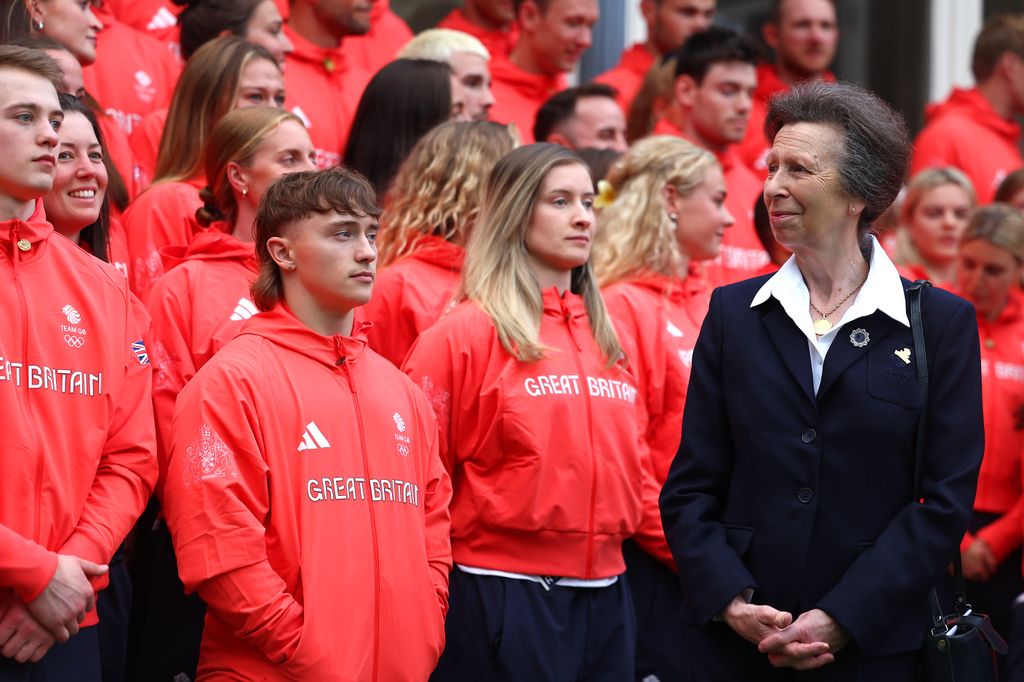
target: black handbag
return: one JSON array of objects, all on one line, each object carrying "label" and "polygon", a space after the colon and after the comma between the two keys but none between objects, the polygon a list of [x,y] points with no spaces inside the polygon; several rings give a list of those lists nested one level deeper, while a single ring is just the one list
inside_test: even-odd
[{"label": "black handbag", "polygon": [[[967,601],[961,559],[958,551],[953,561],[954,575],[954,612],[944,613],[935,588],[930,591],[929,599],[932,621],[925,638],[925,655],[923,680],[927,682],[997,682],[998,676],[995,653],[1007,653],[1007,644],[996,631],[987,615],[975,612]],[[922,395],[922,401],[916,438],[914,469],[915,500],[920,500],[918,486],[921,464],[919,454],[924,452],[928,398],[928,373],[921,312],[921,297],[923,288],[932,284],[920,279],[908,288],[911,328],[916,358],[918,380]]]}]

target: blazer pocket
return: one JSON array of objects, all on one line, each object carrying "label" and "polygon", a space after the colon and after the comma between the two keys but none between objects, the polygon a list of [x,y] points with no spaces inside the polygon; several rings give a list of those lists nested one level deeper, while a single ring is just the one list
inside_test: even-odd
[{"label": "blazer pocket", "polygon": [[873,397],[908,408],[918,408],[921,402],[920,391],[916,375],[916,363],[912,358],[910,363],[905,362],[890,348],[881,347],[868,355],[867,382],[868,393]]},{"label": "blazer pocket", "polygon": [[727,543],[736,553],[741,558],[748,552],[754,533],[754,529],[750,527],[728,524],[722,524],[725,530]]}]

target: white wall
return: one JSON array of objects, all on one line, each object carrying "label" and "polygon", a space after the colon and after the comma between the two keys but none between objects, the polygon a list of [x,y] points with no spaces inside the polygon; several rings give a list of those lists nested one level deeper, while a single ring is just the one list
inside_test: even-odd
[{"label": "white wall", "polygon": [[974,84],[970,68],[971,54],[974,40],[982,25],[983,0],[931,0],[929,101],[943,100],[953,86],[969,87]]}]

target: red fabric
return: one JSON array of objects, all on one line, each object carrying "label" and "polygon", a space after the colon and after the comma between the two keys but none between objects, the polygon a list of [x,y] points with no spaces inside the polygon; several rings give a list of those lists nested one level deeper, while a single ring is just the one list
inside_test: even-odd
[{"label": "red fabric", "polygon": [[113,266],[130,281],[130,275],[129,266],[130,258],[128,250],[127,233],[122,221],[118,218],[112,215],[110,219],[108,231],[108,262]]},{"label": "red fabric", "polygon": [[934,286],[952,291],[954,286],[952,281],[945,282],[936,280],[933,276],[929,274],[923,266],[918,264],[896,264],[897,270],[901,276],[911,281],[924,280],[928,280],[932,282]]},{"label": "red fabric", "polygon": [[414,251],[378,273],[370,302],[361,308],[361,318],[374,323],[367,334],[370,347],[399,367],[418,335],[437,321],[448,304],[458,284],[464,257],[464,249],[435,236],[426,236],[420,239]]},{"label": "red fabric", "polygon": [[[637,354],[632,364],[637,377],[639,391],[648,415],[646,437],[653,474],[659,489],[663,486],[680,442],[683,414],[694,346],[710,302],[710,288],[696,277],[690,276],[683,280],[664,276],[650,275],[616,283],[604,290],[603,295],[609,311],[618,325],[637,341]],[[635,541],[648,553],[674,568],[674,562],[662,532],[653,538],[635,537]]]},{"label": "red fabric", "polygon": [[[155,444],[150,400],[151,370],[141,345],[142,332],[125,278],[112,267],[99,261],[56,233],[44,217],[40,200],[31,219],[0,222],[0,288],[9,294],[0,311],[0,409],[6,421],[0,457],[0,594],[12,590],[26,603],[43,591],[56,570],[57,553],[75,555],[100,564],[107,564],[148,501],[156,475]],[[94,612],[87,615],[86,625],[98,622]],[[94,581],[98,588],[105,584],[105,578]]]},{"label": "red fabric", "polygon": [[153,285],[146,303],[152,320],[150,349],[154,367],[153,400],[159,440],[160,477],[157,492],[161,493],[172,442],[172,422],[177,395],[205,363],[238,333],[243,323],[257,312],[249,291],[258,269],[254,245],[230,235],[231,225],[218,223],[208,228],[194,225],[195,237],[187,246],[164,247],[161,254],[166,273]]},{"label": "red fabric", "polygon": [[656,57],[648,51],[644,43],[637,43],[623,52],[618,65],[596,77],[595,82],[606,84],[616,89],[617,93],[617,101],[624,112],[628,112],[632,102],[642,86],[645,76],[656,61]]},{"label": "red fabric", "polygon": [[911,177],[926,168],[941,166],[954,166],[963,171],[973,182],[979,204],[990,203],[1004,177],[1024,164],[1018,148],[1020,129],[1016,122],[1001,118],[983,96],[975,89],[955,89],[944,103],[929,105],[926,109],[926,124],[915,140],[915,149],[911,167]]},{"label": "red fabric", "polygon": [[376,73],[381,67],[395,59],[398,52],[414,35],[404,21],[390,9],[388,0],[377,0],[372,6],[369,32],[365,35],[345,37],[341,50],[346,56],[347,62],[371,75]]},{"label": "red fabric", "polygon": [[490,112],[490,118],[499,123],[516,125],[523,144],[534,143],[533,128],[537,112],[542,104],[552,95],[568,87],[565,75],[550,76],[527,73],[507,59],[492,59],[490,66],[492,78],[492,93],[495,99],[495,103]]},{"label": "red fabric", "polygon": [[104,141],[104,145],[127,188],[130,199],[134,199],[148,183],[148,176],[144,175],[136,160],[126,133],[116,122],[114,118],[108,115],[98,115],[98,121]]},{"label": "red fabric", "polygon": [[[656,506],[657,486],[653,484],[643,436],[646,424],[642,401],[637,402],[635,378],[621,359],[609,368],[592,335],[582,299],[568,292],[561,298],[554,288],[544,291],[538,340],[551,349],[539,362],[520,362],[502,347],[494,323],[474,302],[464,302],[419,336],[402,368],[422,387],[438,416],[441,457],[456,484],[451,510],[453,523],[452,552],[457,564],[526,574],[595,579],[619,575],[625,570],[620,544],[647,520],[654,533],[660,526],[660,516],[644,518],[644,512]],[[628,342],[626,357],[636,356]]]},{"label": "red fabric", "polygon": [[295,49],[286,56],[287,107],[305,122],[317,153],[317,166],[322,169],[339,164],[360,97],[372,74],[348,62],[344,48],[319,48],[286,26],[287,34]]},{"label": "red fabric", "polygon": [[183,10],[185,6],[176,4],[170,0],[103,0],[102,7],[110,11],[122,22],[141,32],[145,32],[170,47],[177,45],[178,37],[177,17]]},{"label": "red fabric", "polygon": [[191,241],[194,213],[203,205],[198,191],[206,185],[206,179],[202,178],[184,182],[160,182],[151,186],[134,201],[125,212],[123,221],[127,232],[130,264],[132,290],[141,300],[146,300],[150,289],[165,270],[160,255],[161,249],[168,246],[185,246]]},{"label": "red fabric", "polygon": [[491,54],[492,60],[505,59],[510,55],[518,37],[518,28],[513,25],[508,31],[491,30],[470,22],[461,8],[454,8],[436,27],[465,32],[479,39]]},{"label": "red fabric", "polygon": [[134,129],[130,139],[130,146],[141,177],[146,181],[140,189],[145,189],[155,176],[161,138],[168,115],[168,108],[162,108],[146,115]]},{"label": "red fabric", "polygon": [[[1024,452],[1024,431],[1017,428],[1020,412],[1024,407],[1024,293],[1011,290],[1010,299],[995,323],[979,315],[978,319],[981,348],[982,397],[985,429],[985,449],[978,481],[974,510],[1003,516],[983,528],[974,536],[983,539],[999,562],[1021,545],[1024,516],[1021,457]],[[973,540],[969,533],[960,547],[965,551]]]},{"label": "red fabric", "polygon": [[438,456],[436,420],[421,392],[389,362],[365,348],[365,336],[320,336],[280,306],[247,322],[240,334],[201,369],[181,393],[174,421],[174,445],[165,489],[166,515],[186,590],[197,591],[208,605],[197,678],[228,672],[245,679],[344,680],[426,680],[443,648],[451,554],[449,541],[451,485]]},{"label": "red fabric", "polygon": [[105,27],[97,36],[97,59],[94,64],[83,68],[85,88],[128,135],[147,113],[168,106],[181,69],[181,63],[167,48],[164,43],[117,20],[107,11],[95,6],[94,11]]},{"label": "red fabric", "polygon": [[[766,63],[758,66],[757,71],[758,86],[755,91],[745,139],[737,145],[737,151],[742,161],[759,174],[766,170],[764,159],[768,151],[769,147],[763,131],[769,99],[775,94],[787,91],[790,86],[780,79],[775,65]],[[822,77],[823,82],[836,83],[836,77],[832,72],[826,72]]]}]

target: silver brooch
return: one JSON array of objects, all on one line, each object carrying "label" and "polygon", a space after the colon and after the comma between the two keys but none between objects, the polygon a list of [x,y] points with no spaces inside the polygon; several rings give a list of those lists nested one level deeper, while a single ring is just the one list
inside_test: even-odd
[{"label": "silver brooch", "polygon": [[869,343],[870,337],[868,332],[861,328],[859,328],[852,331],[849,338],[851,344],[858,348],[864,347]]}]

